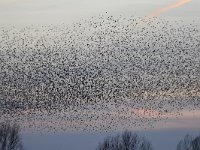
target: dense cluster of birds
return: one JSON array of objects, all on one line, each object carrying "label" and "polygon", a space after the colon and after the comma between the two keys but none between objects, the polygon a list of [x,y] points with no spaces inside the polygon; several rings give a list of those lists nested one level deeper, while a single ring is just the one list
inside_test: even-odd
[{"label": "dense cluster of birds", "polygon": [[98,17],[94,17],[88,20],[82,20],[71,25],[49,26],[42,26],[40,27],[32,26],[20,28],[12,27],[1,27],[0,33],[0,121],[6,121],[17,122],[21,125],[27,128],[36,128],[40,130],[81,130],[104,130],[140,128],[153,127],[155,122],[167,118],[171,115],[179,116],[182,109],[193,110],[200,108],[200,32],[195,23],[191,24],[185,24],[181,21],[174,21],[158,19],[143,23],[141,19],[133,17],[129,18],[117,17],[106,15],[101,15]]}]

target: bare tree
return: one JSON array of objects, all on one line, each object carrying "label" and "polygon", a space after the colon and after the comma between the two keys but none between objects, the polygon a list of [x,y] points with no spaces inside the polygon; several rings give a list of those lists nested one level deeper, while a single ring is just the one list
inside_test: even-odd
[{"label": "bare tree", "polygon": [[192,137],[191,136],[187,134],[184,138],[184,139],[179,142],[177,146],[177,150],[192,150],[191,141],[192,143]]},{"label": "bare tree", "polygon": [[193,139],[192,143],[191,143],[193,150],[200,150],[200,136],[197,136],[197,137]]},{"label": "bare tree", "polygon": [[0,126],[0,150],[24,150],[22,143],[20,132],[20,128],[17,124],[11,125],[7,123],[1,123]]},{"label": "bare tree", "polygon": [[118,135],[114,137],[107,137],[102,143],[100,142],[96,150],[153,150],[151,143],[144,138],[145,137],[140,137],[138,134],[127,131],[126,131],[119,135]]},{"label": "bare tree", "polygon": [[194,138],[192,136],[188,135],[186,135],[183,140],[180,141],[177,146],[177,150],[200,150],[200,136],[198,136]]}]

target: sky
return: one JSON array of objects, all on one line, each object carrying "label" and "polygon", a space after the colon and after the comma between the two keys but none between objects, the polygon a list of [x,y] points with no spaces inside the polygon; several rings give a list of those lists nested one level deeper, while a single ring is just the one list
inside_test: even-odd
[{"label": "sky", "polygon": [[[29,150],[60,150],[95,150],[95,149],[99,142],[100,142],[106,137],[110,135],[116,135],[116,133],[105,133],[101,132],[103,133],[94,133],[74,134],[70,134],[70,133],[51,135],[53,134],[25,134],[23,140],[25,147]],[[141,131],[135,132],[140,135],[145,137],[152,143],[154,150],[176,150],[177,143],[182,139],[183,139],[185,135],[189,133],[190,135],[195,136],[199,135],[200,134],[199,129],[166,129],[164,130],[155,130]]]},{"label": "sky", "polygon": [[0,0],[0,25],[13,25],[48,24],[52,24],[69,23],[83,19],[101,14],[107,12],[112,15],[119,15],[128,16],[132,15],[137,17],[139,16],[141,17],[156,14],[160,11],[162,17],[177,17],[182,19],[191,18],[196,18],[200,17],[200,11],[199,9],[200,1],[198,0],[139,0],[79,0],[20,0]]},{"label": "sky", "polygon": [[[81,19],[86,19],[100,14],[104,14],[107,12],[112,15],[134,16],[139,17],[149,17],[156,16],[186,20],[199,20],[200,16],[200,0],[182,0],[184,1],[176,0],[0,0],[0,26],[17,25],[23,26],[30,25],[43,25],[69,23],[69,24],[80,20]],[[63,149],[78,150],[84,149],[90,150],[94,149],[97,143],[105,137],[107,136],[107,133],[83,133],[77,134],[63,133],[59,135],[52,134],[24,133],[23,136],[25,145],[28,150],[46,150],[44,149],[53,150],[65,150]],[[156,150],[164,150],[175,149],[177,143],[185,134],[190,133],[196,134],[199,130],[198,126],[200,118],[197,116],[190,116],[186,119],[169,119],[166,124],[160,124],[160,128],[156,130],[152,130],[142,131],[141,134],[145,134],[148,139],[152,142]],[[171,127],[166,129],[166,126]]]},{"label": "sky", "polygon": [[[25,132],[23,135],[23,140],[25,147],[29,150],[56,150],[54,149],[61,150],[67,150],[65,149],[74,150],[95,150],[96,146],[106,137],[111,135],[115,135],[121,131],[112,131],[106,132],[103,131],[99,132],[81,132],[83,133],[77,132],[60,132],[56,133],[46,132]],[[185,115],[179,118],[173,118],[169,119],[165,122],[161,122],[157,123],[155,128],[144,130],[145,129],[135,130],[130,131],[135,132],[142,136],[146,137],[152,144],[155,150],[175,150],[178,142],[183,139],[186,134],[189,134],[193,136],[196,136],[200,134],[200,127],[198,126],[200,123],[200,118],[199,113],[191,112],[185,112]]]},{"label": "sky", "polygon": [[[23,140],[25,147],[29,150],[47,150],[45,149],[52,150],[67,150],[65,149],[74,150],[95,150],[96,146],[106,137],[111,135],[115,135],[122,131],[110,131],[106,132],[102,131],[100,132],[60,132],[56,133],[46,132],[25,132],[23,135]],[[193,136],[196,136],[200,134],[200,127],[198,126],[200,123],[200,117],[199,112],[192,111],[190,112],[185,111],[182,117],[178,118],[171,117],[164,122],[155,123],[155,127],[150,129],[143,129],[129,130],[135,132],[149,140],[152,144],[155,150],[175,150],[178,142],[183,139],[186,134],[189,134]]]}]

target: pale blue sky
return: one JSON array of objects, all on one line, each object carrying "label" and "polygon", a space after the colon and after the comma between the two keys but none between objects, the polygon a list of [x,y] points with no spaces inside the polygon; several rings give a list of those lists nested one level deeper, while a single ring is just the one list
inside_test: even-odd
[{"label": "pale blue sky", "polygon": [[[55,0],[0,0],[0,24],[2,25],[13,24],[11,25],[24,24],[45,24],[54,23],[52,24],[68,23],[92,16],[105,13],[106,11],[113,15],[124,15],[124,16],[128,15],[143,16],[147,15],[153,11],[177,2],[180,0]],[[185,5],[175,9],[166,12],[161,16],[174,17],[178,17],[182,19],[190,17],[190,19],[200,17],[200,10],[198,6],[200,5],[200,0],[193,0]]]},{"label": "pale blue sky", "polygon": [[[95,148],[101,140],[110,135],[114,135],[122,131],[110,131],[106,132],[104,131],[98,132],[94,131],[76,132],[60,132],[56,133],[39,131],[41,132],[24,132],[23,136],[23,140],[25,147],[29,150],[95,150]],[[155,150],[175,150],[178,142],[187,134],[191,134],[191,135],[195,136],[200,134],[200,126],[199,128],[200,121],[198,113],[187,113],[179,118],[174,118],[168,119],[163,122],[163,121],[155,123],[155,128],[141,129],[130,130],[139,134],[146,137],[152,144]]]},{"label": "pale blue sky", "polygon": [[[91,133],[75,134],[63,133],[61,134],[25,134],[23,135],[24,139],[23,139],[25,146],[28,150],[95,150],[95,149],[99,142],[100,142],[106,137],[110,135],[117,134],[115,133]],[[193,136],[196,136],[200,134],[200,130],[198,129],[168,129],[164,130],[156,130],[138,131],[137,133],[142,136],[145,136],[152,144],[154,148],[154,150],[176,150],[177,143],[182,139],[183,139],[186,134],[189,134]]]}]

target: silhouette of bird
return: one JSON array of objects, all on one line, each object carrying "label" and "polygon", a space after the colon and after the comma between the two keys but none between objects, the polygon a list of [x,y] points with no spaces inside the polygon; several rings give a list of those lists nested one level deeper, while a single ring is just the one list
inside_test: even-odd
[{"label": "silhouette of bird", "polygon": [[104,131],[124,129],[147,128],[154,128],[156,122],[165,120],[172,116],[179,117],[183,110],[199,110],[200,104],[200,53],[199,28],[192,24],[185,24],[181,21],[175,22],[163,19],[157,19],[140,26],[140,18],[127,18],[111,16],[107,13],[87,20],[82,20],[71,25],[52,26],[54,25],[37,27],[32,26],[21,28],[13,27],[9,28],[7,27],[1,28],[0,37],[0,122],[9,120],[12,123],[19,123],[25,130],[34,129],[34,131],[48,131],[52,132],[63,131]]}]

